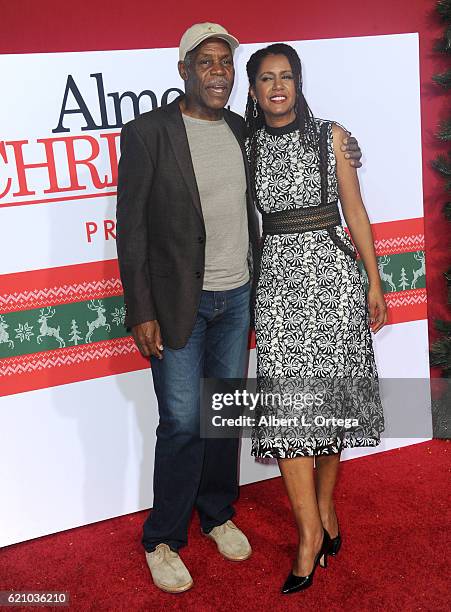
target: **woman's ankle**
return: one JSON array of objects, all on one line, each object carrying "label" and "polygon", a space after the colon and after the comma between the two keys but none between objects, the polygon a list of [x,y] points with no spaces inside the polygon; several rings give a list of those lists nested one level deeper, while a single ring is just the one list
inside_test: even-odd
[{"label": "woman's ankle", "polygon": [[320,508],[320,514],[322,523],[324,527],[328,532],[331,538],[334,538],[338,533],[338,521],[335,509],[333,505],[323,509]]}]

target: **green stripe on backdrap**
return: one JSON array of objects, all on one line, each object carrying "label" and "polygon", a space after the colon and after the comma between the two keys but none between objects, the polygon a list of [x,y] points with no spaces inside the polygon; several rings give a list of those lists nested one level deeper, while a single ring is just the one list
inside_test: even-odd
[{"label": "green stripe on backdrap", "polygon": [[[383,288],[385,293],[402,291],[414,289],[424,289],[426,285],[424,262],[424,251],[411,252],[377,257],[378,264]],[[363,268],[363,263],[359,259],[359,266],[361,270],[366,284],[368,284],[366,274]]]},{"label": "green stripe on backdrap", "polygon": [[[99,300],[78,302],[54,306],[51,312],[34,309],[12,313],[0,314],[0,358],[11,357],[77,345],[124,337],[127,333],[123,325],[124,315],[124,304],[122,295]],[[383,286],[385,293],[425,288],[425,276],[422,261],[425,257],[422,251],[377,257]],[[47,314],[52,315],[47,318],[46,329],[43,321],[39,322],[39,318]],[[366,275],[361,261],[358,262],[366,282]],[[104,313],[100,312],[102,308],[106,309]]]},{"label": "green stripe on backdrap", "polygon": [[[0,314],[0,358],[11,357],[78,345],[124,337],[127,333],[123,325],[125,310],[122,295],[98,300],[71,303],[51,307],[51,311],[45,309],[34,309],[12,313]],[[43,319],[50,314],[45,323]]]}]

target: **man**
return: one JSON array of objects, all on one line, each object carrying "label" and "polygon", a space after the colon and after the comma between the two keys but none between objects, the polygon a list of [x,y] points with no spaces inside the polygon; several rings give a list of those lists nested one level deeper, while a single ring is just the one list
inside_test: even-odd
[{"label": "man", "polygon": [[[126,307],[126,322],[142,355],[150,356],[154,384],[159,410],[154,472],[154,508],[144,525],[143,543],[149,568],[156,586],[167,592],[181,592],[190,589],[194,582],[177,551],[187,543],[188,526],[193,507],[198,509],[203,534],[213,540],[224,557],[237,561],[248,559],[252,551],[247,538],[231,520],[234,514],[233,503],[238,494],[237,479],[238,439],[201,439],[200,434],[200,378],[241,378],[245,372],[250,311],[252,268],[258,269],[258,229],[243,141],[244,119],[225,108],[234,82],[233,52],[238,46],[238,40],[216,23],[195,24],[185,32],[180,42],[178,70],[185,83],[185,94],[166,106],[144,114],[124,126],[121,137],[121,156],[119,167],[117,218],[117,247]],[[359,160],[360,153],[352,142],[347,149],[349,157]]]}]

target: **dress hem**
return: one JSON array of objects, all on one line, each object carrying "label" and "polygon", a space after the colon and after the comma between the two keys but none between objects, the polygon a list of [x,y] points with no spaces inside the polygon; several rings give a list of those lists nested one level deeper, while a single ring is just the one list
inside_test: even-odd
[{"label": "dress hem", "polygon": [[353,440],[337,441],[328,444],[320,448],[300,448],[296,449],[291,447],[287,448],[269,448],[260,452],[259,443],[252,448],[251,452],[251,456],[264,459],[270,458],[279,459],[302,457],[311,457],[325,455],[334,455],[339,453],[343,450],[351,448],[363,448],[367,447],[372,448],[378,446],[381,442],[381,438],[365,438],[365,440]]}]

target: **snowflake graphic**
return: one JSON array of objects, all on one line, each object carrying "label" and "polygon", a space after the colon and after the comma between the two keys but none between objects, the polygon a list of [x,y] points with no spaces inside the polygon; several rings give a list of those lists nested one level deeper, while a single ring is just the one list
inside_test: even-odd
[{"label": "snowflake graphic", "polygon": [[125,316],[125,307],[116,307],[113,312],[112,315],[112,321],[118,326],[122,325],[124,324]]},{"label": "snowflake graphic", "polygon": [[22,342],[25,340],[29,342],[34,334],[32,330],[33,330],[33,326],[29,325],[28,321],[24,324],[19,324],[18,328],[15,329],[16,335],[15,337],[21,341]]}]

